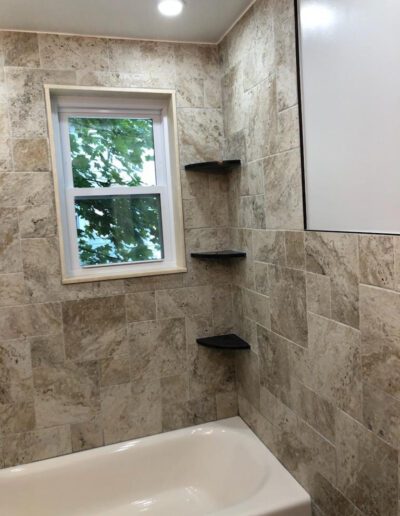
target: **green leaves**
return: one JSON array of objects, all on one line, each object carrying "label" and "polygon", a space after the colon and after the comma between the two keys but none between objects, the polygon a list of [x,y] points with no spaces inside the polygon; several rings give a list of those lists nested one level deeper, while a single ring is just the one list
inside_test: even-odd
[{"label": "green leaves", "polygon": [[75,211],[77,219],[79,254],[82,265],[97,265],[152,260],[162,258],[163,251],[161,223],[160,195],[116,196],[107,195],[107,187],[115,186],[132,187],[155,183],[153,128],[153,120],[112,118],[75,118],[69,118],[71,156],[74,186],[78,188],[105,188],[103,197],[76,198]]},{"label": "green leaves", "polygon": [[[72,166],[74,186],[82,188],[116,186],[140,186],[143,182],[145,164],[153,161],[153,180],[150,184],[155,184],[153,125],[152,119],[90,118],[80,118],[74,117],[69,119],[69,130]],[[146,175],[150,175],[148,171]]]}]

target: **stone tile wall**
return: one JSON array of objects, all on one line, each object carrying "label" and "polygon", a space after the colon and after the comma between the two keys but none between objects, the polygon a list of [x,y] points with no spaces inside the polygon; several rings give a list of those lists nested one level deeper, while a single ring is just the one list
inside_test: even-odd
[{"label": "stone tile wall", "polygon": [[237,414],[234,359],[206,349],[198,349],[195,338],[230,331],[232,322],[231,272],[220,265],[207,264],[190,260],[189,251],[225,248],[228,240],[228,182],[226,178],[182,172],[183,198],[188,265],[188,274],[71,285],[61,285],[58,244],[43,88],[44,83],[132,87],[175,88],[177,92],[181,163],[222,158],[223,129],[218,51],[216,47],[4,32],[0,37],[0,466],[10,466]]},{"label": "stone tile wall", "polygon": [[293,0],[258,0],[220,45],[226,158],[241,157],[245,164],[241,171],[232,175],[229,189],[232,227],[232,243],[248,251],[248,259],[236,266],[233,279],[234,320],[238,321],[236,330],[253,345],[251,353],[238,356],[237,369],[240,414],[278,458],[312,495],[316,516],[396,516],[398,512],[398,454],[400,440],[400,237],[331,233],[303,232],[302,203]]}]

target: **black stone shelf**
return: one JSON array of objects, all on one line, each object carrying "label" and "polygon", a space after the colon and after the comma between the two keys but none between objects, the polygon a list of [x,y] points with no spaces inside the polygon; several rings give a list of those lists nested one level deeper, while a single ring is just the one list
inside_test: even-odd
[{"label": "black stone shelf", "polygon": [[214,259],[221,260],[219,259],[245,258],[247,253],[243,251],[229,250],[223,250],[221,251],[197,252],[192,252],[191,255],[192,257],[202,259]]},{"label": "black stone shelf", "polygon": [[224,161],[219,161],[203,162],[199,163],[189,164],[185,166],[185,170],[190,171],[206,172],[217,173],[224,173],[228,172],[237,167],[241,165],[241,160],[226,160]]},{"label": "black stone shelf", "polygon": [[229,334],[227,335],[223,335],[204,338],[198,338],[197,341],[198,344],[206,347],[211,348],[223,350],[250,350],[250,345],[235,334]]}]

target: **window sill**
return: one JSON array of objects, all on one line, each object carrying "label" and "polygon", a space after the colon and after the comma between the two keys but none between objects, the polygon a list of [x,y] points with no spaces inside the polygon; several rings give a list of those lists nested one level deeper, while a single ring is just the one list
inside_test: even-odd
[{"label": "window sill", "polygon": [[62,284],[70,284],[83,283],[114,280],[121,279],[126,279],[136,277],[144,277],[183,273],[187,272],[187,268],[176,266],[177,267],[161,268],[153,268],[150,270],[141,270],[136,272],[131,270],[128,272],[117,272],[105,271],[101,273],[93,274],[84,274],[73,276],[63,276],[62,280]]}]

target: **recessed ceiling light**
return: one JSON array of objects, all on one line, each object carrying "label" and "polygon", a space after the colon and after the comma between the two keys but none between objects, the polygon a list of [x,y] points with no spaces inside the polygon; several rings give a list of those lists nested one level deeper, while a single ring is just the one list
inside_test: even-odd
[{"label": "recessed ceiling light", "polygon": [[182,12],[184,4],[182,0],[161,0],[158,4],[158,8],[162,15],[170,17],[177,16]]}]

